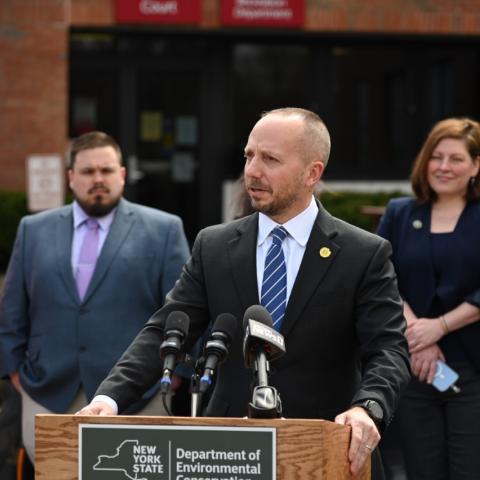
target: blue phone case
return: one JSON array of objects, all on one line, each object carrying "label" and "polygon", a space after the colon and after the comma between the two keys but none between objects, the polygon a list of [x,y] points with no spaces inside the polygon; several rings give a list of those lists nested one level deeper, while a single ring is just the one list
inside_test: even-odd
[{"label": "blue phone case", "polygon": [[446,391],[448,389],[453,386],[459,377],[458,373],[452,369],[445,363],[442,361],[437,361],[437,368],[432,384],[435,388],[442,392]]}]

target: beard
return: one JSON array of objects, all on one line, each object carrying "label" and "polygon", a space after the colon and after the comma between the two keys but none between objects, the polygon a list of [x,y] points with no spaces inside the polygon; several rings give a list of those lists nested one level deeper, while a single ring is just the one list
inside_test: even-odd
[{"label": "beard", "polygon": [[290,195],[284,195],[279,198],[273,199],[270,203],[264,204],[257,202],[252,198],[250,198],[250,202],[253,209],[266,215],[272,218],[282,215],[296,200],[298,196],[295,194]]},{"label": "beard", "polygon": [[111,200],[105,203],[102,196],[99,195],[94,197],[94,203],[88,203],[74,196],[77,202],[85,213],[90,217],[97,218],[105,216],[109,214],[118,204],[120,200],[120,196]]},{"label": "beard", "polygon": [[[253,196],[248,195],[252,209],[262,213],[272,218],[280,216],[285,212],[288,211],[291,206],[297,202],[301,196],[300,193],[303,187],[299,178],[298,180],[290,184],[287,189],[277,193],[277,195],[271,198],[270,202],[263,203],[261,200],[257,201]],[[252,181],[246,181],[247,188],[258,188],[267,190],[272,194],[272,189],[258,182]]]}]

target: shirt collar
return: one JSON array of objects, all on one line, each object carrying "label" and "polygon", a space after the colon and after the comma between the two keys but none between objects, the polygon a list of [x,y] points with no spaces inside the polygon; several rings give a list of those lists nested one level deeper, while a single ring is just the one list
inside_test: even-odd
[{"label": "shirt collar", "polygon": [[[312,230],[314,222],[318,214],[318,207],[313,195],[311,201],[307,208],[299,214],[286,222],[283,226],[294,240],[303,247],[305,247]],[[257,245],[259,246],[263,244],[271,232],[278,224],[266,215],[260,212],[259,215],[259,223]]]},{"label": "shirt collar", "polygon": [[[77,229],[81,225],[89,218],[90,218],[75,200],[73,203],[73,215],[74,229]],[[113,220],[116,210],[116,206],[110,213],[102,217],[96,217],[96,221],[97,220],[101,229],[105,231],[108,231]]]}]

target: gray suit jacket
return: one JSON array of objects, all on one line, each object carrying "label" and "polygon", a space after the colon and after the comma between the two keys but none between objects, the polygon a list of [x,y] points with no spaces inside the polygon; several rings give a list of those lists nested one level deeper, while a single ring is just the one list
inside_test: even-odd
[{"label": "gray suit jacket", "polygon": [[55,412],[61,413],[67,409],[82,384],[89,400],[101,382],[153,312],[162,306],[166,294],[173,286],[189,253],[189,249],[180,219],[168,213],[134,204],[122,199],[119,205],[96,265],[95,271],[83,302],[78,297],[71,265],[71,247],[73,231],[72,205],[23,218],[19,227],[0,302],[0,376],[19,371],[22,386],[33,399]]},{"label": "gray suit jacket", "polygon": [[[391,249],[388,242],[331,216],[321,207],[311,234],[288,304],[281,332],[286,338],[286,355],[271,365],[270,383],[277,388],[282,398],[284,415],[288,417],[332,419],[354,403],[367,399],[375,399],[383,406],[387,424],[392,417],[400,392],[409,380],[409,364],[406,341],[403,334],[405,323],[394,270],[390,260]],[[205,229],[197,237],[191,258],[185,266],[179,281],[167,297],[167,303],[148,323],[97,392],[114,398],[122,411],[162,374],[160,364],[150,369],[162,338],[162,326],[168,313],[173,310],[184,310],[191,318],[190,341],[199,336],[208,322],[224,312],[232,312],[237,318],[237,335],[227,359],[221,366],[207,413],[212,416],[245,416],[251,395],[250,383],[253,374],[245,369],[242,354],[242,325],[244,312],[250,305],[259,303],[256,274],[256,248],[258,216],[254,214],[238,221]],[[323,256],[318,253],[324,247],[330,249]]]}]

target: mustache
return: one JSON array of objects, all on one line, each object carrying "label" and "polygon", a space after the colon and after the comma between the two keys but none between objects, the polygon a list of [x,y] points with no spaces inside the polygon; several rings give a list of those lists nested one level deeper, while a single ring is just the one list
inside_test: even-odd
[{"label": "mustache", "polygon": [[93,194],[99,192],[105,193],[109,193],[109,189],[103,185],[96,185],[89,189],[88,192],[89,194]]},{"label": "mustache", "polygon": [[262,182],[254,181],[246,181],[245,184],[246,189],[257,189],[261,190],[270,191],[271,190],[269,186],[268,185],[264,185]]}]

